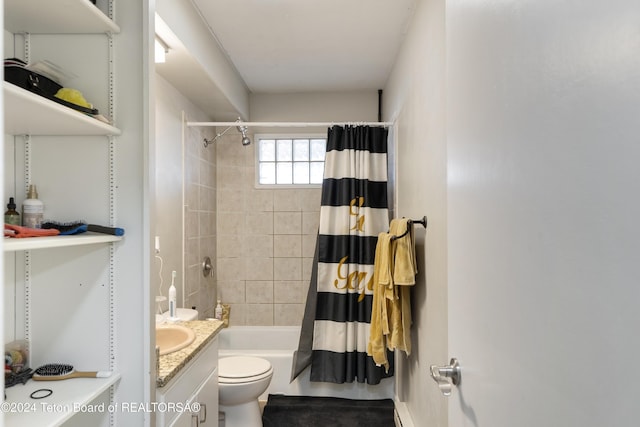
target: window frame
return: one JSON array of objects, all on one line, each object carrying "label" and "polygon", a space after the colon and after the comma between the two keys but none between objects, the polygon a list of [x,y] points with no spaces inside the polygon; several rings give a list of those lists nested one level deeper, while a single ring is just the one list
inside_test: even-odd
[{"label": "window frame", "polygon": [[260,176],[260,149],[259,144],[261,139],[289,139],[293,140],[298,139],[324,139],[326,144],[327,137],[327,133],[259,133],[254,135],[253,139],[255,147],[254,151],[255,155],[254,166],[254,187],[257,189],[290,189],[321,188],[323,183],[313,184],[263,184],[259,182]]}]

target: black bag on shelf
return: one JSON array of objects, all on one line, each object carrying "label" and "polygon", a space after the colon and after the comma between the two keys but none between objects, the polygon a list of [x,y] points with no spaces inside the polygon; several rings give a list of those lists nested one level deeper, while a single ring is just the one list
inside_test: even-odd
[{"label": "black bag on shelf", "polygon": [[62,86],[53,80],[40,74],[25,68],[27,64],[23,61],[17,58],[7,58],[4,63],[4,79],[8,82],[60,104],[86,114],[95,115],[99,114],[98,110],[85,107],[65,101],[55,96]]},{"label": "black bag on shelf", "polygon": [[37,94],[48,98],[52,98],[62,86],[49,78],[35,72],[28,70],[24,61],[16,58],[10,58],[5,60],[4,67],[4,77],[6,81]]}]

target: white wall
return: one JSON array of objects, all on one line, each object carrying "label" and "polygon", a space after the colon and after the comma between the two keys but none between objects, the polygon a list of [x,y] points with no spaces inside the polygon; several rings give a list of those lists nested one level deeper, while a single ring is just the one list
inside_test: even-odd
[{"label": "white wall", "polygon": [[[447,363],[447,195],[445,117],[445,0],[422,0],[417,2],[415,14],[391,75],[384,89],[384,120],[397,119],[396,132],[397,159],[396,163],[397,191],[396,215],[414,218],[428,217],[428,227],[426,231],[419,226],[415,229],[419,271],[412,295],[413,319],[412,336],[413,350],[409,358],[402,354],[397,357],[397,392],[399,400],[404,401],[415,426],[443,426],[447,425],[446,402],[429,375],[429,365]],[[402,411],[404,405],[398,404]]]},{"label": "white wall", "polygon": [[[378,109],[378,95],[376,91],[361,91],[357,92],[299,93],[277,94],[250,94],[250,115],[251,121],[322,122],[377,121]],[[251,128],[255,133],[264,132],[273,132],[273,129]],[[305,131],[320,131],[326,134],[326,128],[305,128]]]}]

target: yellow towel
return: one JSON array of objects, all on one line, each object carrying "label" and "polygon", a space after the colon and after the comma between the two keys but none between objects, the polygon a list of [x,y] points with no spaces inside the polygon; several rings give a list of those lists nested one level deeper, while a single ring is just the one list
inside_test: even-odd
[{"label": "yellow towel", "polygon": [[415,243],[413,231],[413,226],[410,220],[406,218],[401,219],[395,219],[391,221],[389,234],[396,236],[400,236],[405,233],[403,237],[396,238],[393,242],[394,262],[393,273],[393,281],[395,285],[415,285],[415,276],[417,272],[417,267],[415,251]]},{"label": "yellow towel", "polygon": [[[384,296],[384,292],[391,280],[390,269],[391,269],[390,262],[392,261],[390,248],[391,244],[391,236],[387,233],[379,233],[375,254],[373,282],[373,293],[372,312],[370,328],[369,340],[367,348],[367,354],[371,356],[376,364],[384,366],[387,373],[389,368],[386,351],[387,346],[385,337],[389,332],[389,322],[387,317],[386,300]],[[383,284],[379,281],[381,277],[388,282]]]},{"label": "yellow towel", "polygon": [[413,235],[413,226],[408,219],[393,219],[390,225],[390,235],[399,236],[409,230],[405,236],[393,239],[391,246],[392,256],[392,275],[393,291],[386,287],[385,294],[389,315],[389,331],[386,342],[390,350],[400,349],[410,355],[411,349],[410,327],[412,322],[410,300],[410,289],[405,285],[414,285],[417,268]]},{"label": "yellow towel", "polygon": [[[410,288],[406,285],[414,285],[417,268],[413,227],[409,219],[392,219],[389,233],[380,233],[376,247],[374,266],[372,314],[367,354],[371,356],[376,364],[384,367],[387,372],[389,368],[386,349],[393,350],[398,349],[410,354],[411,350],[410,328],[412,321],[410,302]],[[407,234],[400,238],[393,238],[403,234],[408,230]]]}]

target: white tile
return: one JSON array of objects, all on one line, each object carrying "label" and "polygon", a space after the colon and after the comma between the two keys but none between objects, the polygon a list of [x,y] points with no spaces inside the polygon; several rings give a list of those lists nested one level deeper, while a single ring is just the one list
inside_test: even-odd
[{"label": "white tile", "polygon": [[274,299],[274,285],[273,281],[246,281],[246,303],[256,303],[260,304],[273,303]]},{"label": "white tile", "polygon": [[212,187],[214,182],[215,182],[214,171],[213,165],[204,159],[200,158],[199,161],[200,164],[199,179],[198,181],[200,185],[208,187]]},{"label": "white tile", "polygon": [[187,266],[196,265],[199,261],[199,254],[200,252],[199,247],[200,239],[196,237],[191,238],[187,238],[186,243],[186,247],[187,253],[185,257],[185,261]]},{"label": "white tile", "polygon": [[185,175],[185,179],[187,184],[199,184],[200,170],[200,159],[198,156],[188,155],[186,158]]},{"label": "white tile", "polygon": [[217,212],[217,191],[214,186],[213,188],[208,188],[208,205],[204,207],[207,210],[214,213]]},{"label": "white tile", "polygon": [[274,213],[270,212],[247,212],[245,216],[245,227],[244,234],[263,235],[269,235],[273,234],[274,224]]},{"label": "white tile", "polygon": [[275,304],[274,307],[275,308],[274,313],[275,313],[274,324],[277,326],[299,326],[302,324],[302,320],[304,312],[304,304]]},{"label": "white tile", "polygon": [[230,317],[229,324],[232,326],[242,326],[247,325],[246,320],[246,304],[230,304]]},{"label": "white tile", "polygon": [[302,217],[302,234],[317,234],[319,227],[319,212],[303,212]]},{"label": "white tile", "polygon": [[272,326],[274,323],[274,304],[246,304],[246,325],[255,326]]},{"label": "white tile", "polygon": [[272,212],[274,205],[274,190],[268,189],[253,189],[248,191],[246,195],[246,208],[248,212]]},{"label": "white tile", "polygon": [[199,220],[200,234],[201,237],[206,236],[212,236],[215,229],[215,225],[213,222],[212,215],[208,212],[200,212],[198,216]]},{"label": "white tile", "polygon": [[274,234],[301,234],[302,224],[302,212],[274,212]]},{"label": "white tile", "polygon": [[306,288],[303,281],[274,281],[274,303],[304,303],[306,298],[306,293],[308,289],[308,282]]},{"label": "white tile", "polygon": [[243,168],[243,182],[244,184],[242,188],[245,191],[252,191],[255,187],[255,165],[251,165]]},{"label": "white tile", "polygon": [[246,293],[245,288],[245,281],[233,280],[225,281],[219,280],[217,284],[217,291],[218,297],[223,303],[230,304],[234,304],[245,303],[245,297]]},{"label": "white tile", "polygon": [[186,204],[189,210],[194,211],[199,210],[200,206],[200,190],[198,184],[191,183],[186,185]]},{"label": "white tile", "polygon": [[301,257],[302,253],[302,239],[300,235],[274,235],[273,256],[278,257],[291,258],[295,257],[297,258]]},{"label": "white tile", "polygon": [[199,218],[198,211],[192,211],[190,210],[186,212],[186,219],[185,226],[186,228],[185,233],[187,238],[198,237],[200,234],[199,222]]},{"label": "white tile", "polygon": [[245,150],[241,143],[241,139],[240,135],[235,133],[226,135],[218,139],[222,143],[216,144],[217,148],[217,155],[218,165],[237,166],[245,166]]},{"label": "white tile", "polygon": [[297,212],[301,210],[300,199],[300,191],[293,189],[279,189],[274,192],[274,211],[287,212]]},{"label": "white tile", "polygon": [[235,212],[239,213],[245,211],[245,192],[238,191],[234,190],[217,190],[217,211],[221,213],[231,212]]},{"label": "white tile", "polygon": [[218,223],[217,226],[217,236],[232,234],[233,235],[240,235],[244,234],[244,217],[242,214],[232,213],[219,213],[217,216]]},{"label": "white tile", "polygon": [[273,258],[273,270],[274,268],[273,280],[302,280],[301,268],[302,270],[301,258]]},{"label": "white tile", "polygon": [[255,258],[245,257],[243,259],[245,263],[245,274],[246,280],[254,280],[258,281],[269,280],[273,280],[274,274],[274,267],[273,258]]},{"label": "white tile", "polygon": [[274,235],[243,235],[242,256],[260,258],[272,258],[274,255]]},{"label": "white tile", "polygon": [[220,257],[225,258],[232,258],[241,257],[244,255],[243,248],[243,237],[239,235],[229,234],[231,235],[223,235],[217,236],[217,251]]},{"label": "white tile", "polygon": [[300,198],[301,207],[304,212],[320,212],[321,196],[321,189],[319,188],[317,189],[303,189]]},{"label": "white tile", "polygon": [[216,276],[218,280],[223,281],[245,280],[245,260],[242,258],[217,258],[217,272]]},{"label": "white tile", "polygon": [[244,180],[244,168],[236,166],[219,165],[217,168],[217,180],[218,188],[222,190],[237,190],[239,191],[245,189]]},{"label": "white tile", "polygon": [[200,238],[199,250],[198,255],[198,264],[201,268],[202,260],[206,257],[210,257],[214,263],[217,258],[216,238],[213,236],[208,236]]}]

